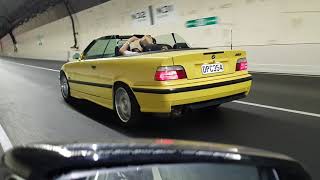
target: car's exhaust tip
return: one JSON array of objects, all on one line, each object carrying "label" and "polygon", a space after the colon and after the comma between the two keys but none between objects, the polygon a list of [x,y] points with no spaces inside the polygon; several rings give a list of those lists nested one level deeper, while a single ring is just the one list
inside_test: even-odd
[{"label": "car's exhaust tip", "polygon": [[175,106],[177,107],[173,107],[171,113],[172,117],[180,117],[184,114],[184,110],[183,106]]}]

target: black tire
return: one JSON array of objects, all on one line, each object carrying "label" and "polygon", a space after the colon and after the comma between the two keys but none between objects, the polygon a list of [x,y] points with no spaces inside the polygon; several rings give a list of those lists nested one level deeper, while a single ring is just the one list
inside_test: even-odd
[{"label": "black tire", "polygon": [[64,72],[61,72],[60,75],[60,86],[61,94],[65,101],[69,103],[73,101],[73,99],[70,94],[70,88],[68,80]]},{"label": "black tire", "polygon": [[[126,127],[133,127],[138,125],[140,121],[142,116],[141,117],[140,107],[134,95],[131,90],[127,86],[123,85],[116,85],[114,91],[114,98],[113,96],[114,102],[114,112],[117,122]],[[129,113],[127,115],[124,109],[128,109]],[[123,102],[120,103],[120,101],[127,101],[127,105]],[[119,99],[119,98],[124,98],[120,100]],[[120,104],[123,103],[123,105]]]}]

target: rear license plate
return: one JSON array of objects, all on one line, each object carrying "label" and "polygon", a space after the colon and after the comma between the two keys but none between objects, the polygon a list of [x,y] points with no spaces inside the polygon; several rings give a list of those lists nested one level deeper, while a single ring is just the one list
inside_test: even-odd
[{"label": "rear license plate", "polygon": [[202,65],[202,74],[211,74],[215,73],[224,72],[224,67],[222,63],[216,63],[214,64],[206,64]]}]

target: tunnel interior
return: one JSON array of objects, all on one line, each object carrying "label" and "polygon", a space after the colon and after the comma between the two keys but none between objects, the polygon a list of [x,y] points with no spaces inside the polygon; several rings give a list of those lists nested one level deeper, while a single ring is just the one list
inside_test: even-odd
[{"label": "tunnel interior", "polygon": [[[317,155],[320,150],[320,144],[317,140],[320,126],[320,67],[317,53],[320,47],[320,26],[317,22],[320,17],[320,2],[316,0],[304,2],[298,0],[270,1],[252,0],[185,0],[90,0],[0,0],[0,154],[4,157],[11,149],[33,144],[52,144],[103,143],[117,141],[133,141],[139,139],[156,139],[156,143],[171,143],[177,140],[212,143],[231,144],[255,148],[280,153],[291,157],[299,162],[300,166],[289,166],[293,168],[302,167],[314,179],[320,179],[318,168],[320,164]],[[276,168],[269,172],[275,177]],[[0,177],[4,174],[0,164]]]}]

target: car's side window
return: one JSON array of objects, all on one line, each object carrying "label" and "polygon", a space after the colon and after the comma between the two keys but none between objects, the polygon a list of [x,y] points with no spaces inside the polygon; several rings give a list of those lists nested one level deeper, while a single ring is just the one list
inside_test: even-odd
[{"label": "car's side window", "polygon": [[99,39],[97,40],[96,40],[89,45],[88,49],[85,50],[84,55],[84,59],[91,59],[102,58],[105,50],[108,44],[109,40],[110,39]]}]

